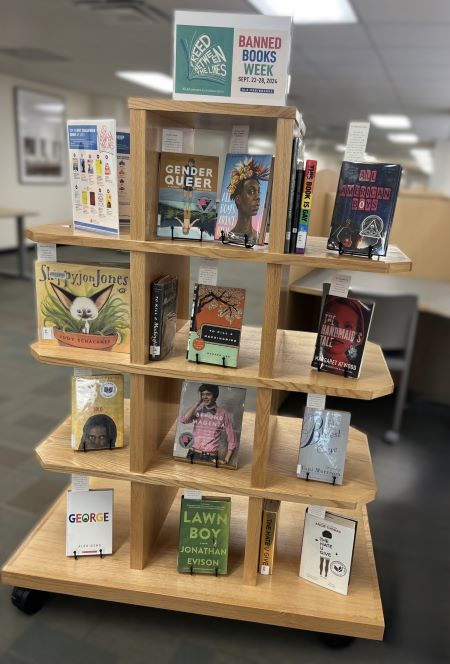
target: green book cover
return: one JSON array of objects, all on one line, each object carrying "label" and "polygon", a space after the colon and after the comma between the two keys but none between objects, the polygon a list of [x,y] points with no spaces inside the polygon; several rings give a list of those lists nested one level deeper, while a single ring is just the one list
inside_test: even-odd
[{"label": "green book cover", "polygon": [[230,498],[216,498],[206,497],[200,500],[183,498],[181,503],[178,563],[177,572],[199,574],[216,574],[223,575],[227,574],[229,534],[231,511],[231,503]]}]

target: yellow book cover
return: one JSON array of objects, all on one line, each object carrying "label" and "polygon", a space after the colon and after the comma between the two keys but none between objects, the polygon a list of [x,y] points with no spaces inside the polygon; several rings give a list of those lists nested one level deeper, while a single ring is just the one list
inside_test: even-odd
[{"label": "yellow book cover", "polygon": [[273,571],[276,543],[277,522],[280,503],[279,501],[265,499],[263,505],[263,510],[261,530],[260,550],[259,561],[259,572],[264,575],[271,575]]},{"label": "yellow book cover", "polygon": [[83,451],[118,448],[124,446],[124,380],[121,374],[93,376],[84,377],[78,376],[72,376],[72,427],[71,442],[74,449]]},{"label": "yellow book cover", "polygon": [[48,345],[59,345],[96,350],[106,350],[126,353],[130,353],[130,268],[107,265],[93,265],[38,261],[35,264],[38,334],[39,341]]}]

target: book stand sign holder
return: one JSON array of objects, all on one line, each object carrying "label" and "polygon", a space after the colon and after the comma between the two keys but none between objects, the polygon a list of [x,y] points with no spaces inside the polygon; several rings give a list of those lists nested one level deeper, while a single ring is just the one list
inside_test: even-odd
[{"label": "book stand sign holder", "polygon": [[171,240],[174,241],[187,241],[185,240],[202,242],[203,240],[203,236],[204,230],[200,228],[200,238],[195,238],[189,237],[185,238],[175,237],[174,234],[174,227],[173,225],[169,228],[171,228]]},{"label": "book stand sign holder", "polygon": [[367,250],[346,250],[340,241],[338,251],[340,255],[345,255],[363,258],[368,260],[374,259],[379,260],[381,256],[373,254],[373,249],[372,245],[368,246]]},{"label": "book stand sign holder", "polygon": [[233,244],[244,247],[248,249],[252,249],[254,245],[250,243],[249,242],[249,236],[245,233],[243,237],[244,241],[243,243],[239,242],[234,242],[228,238],[223,230],[221,230],[221,236],[220,241],[221,239],[222,244],[226,245],[227,244]]}]

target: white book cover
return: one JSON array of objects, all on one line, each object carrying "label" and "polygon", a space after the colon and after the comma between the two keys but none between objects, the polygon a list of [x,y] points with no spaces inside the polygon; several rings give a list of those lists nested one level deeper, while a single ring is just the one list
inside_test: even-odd
[{"label": "white book cover", "polygon": [[291,17],[203,12],[175,11],[174,34],[174,86],[173,99],[179,99],[273,105],[285,105],[289,86],[289,71],[292,21]]},{"label": "white book cover", "polygon": [[116,133],[117,143],[117,175],[118,191],[119,219],[121,223],[129,223],[131,218],[131,151],[130,128],[123,129],[118,128]]},{"label": "white book cover", "polygon": [[341,594],[347,595],[352,562],[357,522],[346,517],[327,512],[323,518],[310,512],[311,506],[305,514],[304,532],[299,576],[320,586]]},{"label": "white book cover", "polygon": [[69,120],[67,124],[68,134],[69,165],[72,199],[72,209],[74,229],[110,234],[119,234],[119,205],[118,201],[116,124],[115,119],[87,120]]},{"label": "white book cover", "polygon": [[112,554],[113,497],[113,489],[77,491],[67,491],[66,546],[66,556],[80,556]]}]

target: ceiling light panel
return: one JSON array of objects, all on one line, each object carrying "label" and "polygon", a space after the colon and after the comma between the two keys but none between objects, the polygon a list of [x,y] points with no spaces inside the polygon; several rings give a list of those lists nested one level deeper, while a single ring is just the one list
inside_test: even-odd
[{"label": "ceiling light panel", "polygon": [[411,126],[411,121],[407,116],[401,115],[378,114],[374,114],[369,116],[369,122],[376,127],[383,129],[409,129]]},{"label": "ceiling light panel", "polygon": [[358,20],[349,1],[347,0],[317,0],[313,3],[309,3],[297,0],[249,0],[250,4],[261,13],[269,15],[292,16],[295,24],[326,24],[349,23],[357,23]]}]

